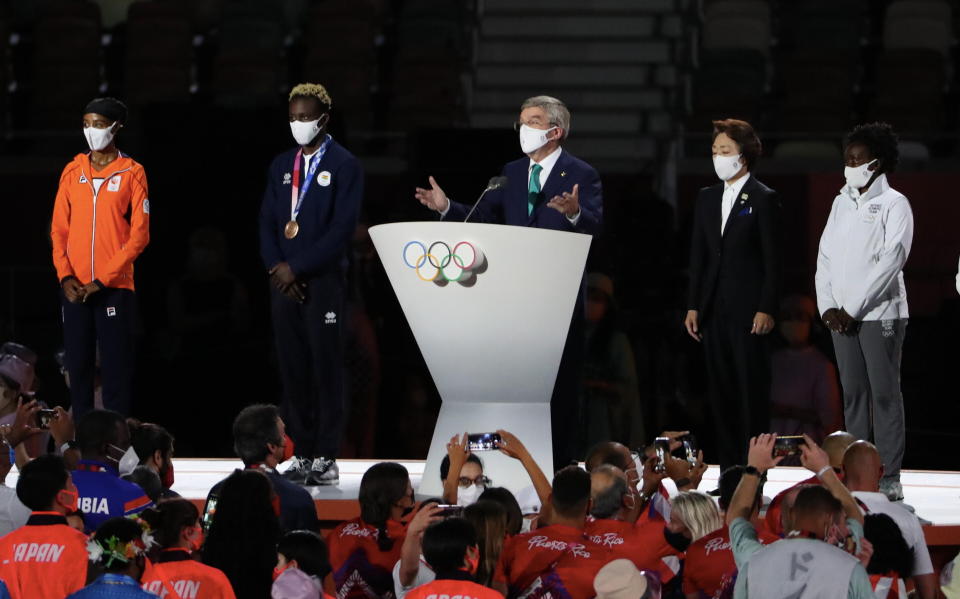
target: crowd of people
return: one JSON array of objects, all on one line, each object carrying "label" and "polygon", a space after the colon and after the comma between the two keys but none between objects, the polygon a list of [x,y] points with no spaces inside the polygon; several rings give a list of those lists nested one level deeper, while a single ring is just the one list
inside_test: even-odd
[{"label": "crowd of people", "polygon": [[[689,431],[665,431],[650,445],[634,451],[615,441],[598,441],[581,459],[548,477],[516,435],[501,429],[498,451],[518,461],[529,475],[529,487],[516,492],[493,486],[481,452],[472,452],[465,436],[451,438],[439,476],[444,480],[442,497],[417,499],[408,470],[397,462],[378,462],[363,474],[359,492],[360,515],[323,532],[310,492],[281,475],[295,462],[283,418],[274,405],[256,404],[243,409],[233,423],[234,448],[244,465],[213,487],[203,509],[172,491],[174,440],[161,425],[134,421],[109,410],[91,409],[75,423],[67,411],[42,412],[38,403],[18,396],[13,423],[0,431],[19,472],[15,490],[1,485],[0,520],[0,597],[47,599],[125,597],[291,599],[387,599],[447,597],[494,598],[558,597],[615,599],[733,597],[906,597],[909,588],[921,599],[936,598],[937,582],[918,516],[880,491],[885,468],[875,445],[840,430],[819,444],[808,435],[792,448],[810,477],[769,499],[762,492],[767,473],[784,459],[773,433],[751,438],[744,463],[724,469],[717,489],[703,489],[704,454],[691,445]],[[49,431],[48,451],[33,452],[30,441]]]}]

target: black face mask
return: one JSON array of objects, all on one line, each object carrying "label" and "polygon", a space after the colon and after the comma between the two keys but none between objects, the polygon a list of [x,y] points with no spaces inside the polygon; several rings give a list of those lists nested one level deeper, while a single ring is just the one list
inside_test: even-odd
[{"label": "black face mask", "polygon": [[690,545],[692,541],[683,535],[683,534],[671,532],[668,527],[665,526],[663,530],[665,539],[670,546],[680,552],[685,552]]}]

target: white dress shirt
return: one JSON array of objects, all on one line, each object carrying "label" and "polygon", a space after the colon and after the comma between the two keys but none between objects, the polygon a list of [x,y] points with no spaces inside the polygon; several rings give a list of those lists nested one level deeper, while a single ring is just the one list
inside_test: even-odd
[{"label": "white dress shirt", "polygon": [[916,515],[909,511],[901,505],[891,502],[884,494],[876,492],[855,491],[851,494],[865,505],[869,513],[880,513],[888,515],[899,527],[907,544],[911,549],[914,557],[913,564],[913,576],[929,574],[933,573],[932,564],[922,527]]},{"label": "white dress shirt", "polygon": [[724,181],[724,188],[721,207],[721,235],[723,235],[729,216],[743,187],[750,177],[750,173],[749,172],[735,181],[731,184]]},{"label": "white dress shirt", "polygon": [[842,308],[857,321],[870,321],[908,318],[907,299],[902,270],[910,251],[913,233],[913,214],[907,198],[889,186],[886,176],[881,174],[864,194],[845,186],[835,199],[820,241],[815,281],[818,307],[821,314],[832,308]]}]

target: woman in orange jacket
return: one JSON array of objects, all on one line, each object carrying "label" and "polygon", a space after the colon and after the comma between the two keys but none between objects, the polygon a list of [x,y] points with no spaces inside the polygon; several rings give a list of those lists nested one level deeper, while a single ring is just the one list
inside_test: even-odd
[{"label": "woman in orange jacket", "polygon": [[179,498],[163,501],[155,508],[151,508],[139,515],[150,527],[159,550],[155,561],[149,563],[141,581],[144,589],[166,599],[236,599],[230,582],[222,571],[195,560],[191,553],[199,550],[203,542],[203,535],[197,507],[188,500]]},{"label": "woman in orange jacket", "polygon": [[51,228],[53,260],[61,286],[65,355],[64,364],[69,374],[71,401],[75,419],[92,409],[98,348],[104,407],[129,415],[131,410],[134,361],[133,343],[136,309],[132,263],[148,244],[150,209],[145,172],[141,165],[117,149],[115,138],[127,119],[127,107],[114,98],[98,98],[89,103],[84,111],[83,131],[91,151],[77,155],[63,170],[55,202]]}]

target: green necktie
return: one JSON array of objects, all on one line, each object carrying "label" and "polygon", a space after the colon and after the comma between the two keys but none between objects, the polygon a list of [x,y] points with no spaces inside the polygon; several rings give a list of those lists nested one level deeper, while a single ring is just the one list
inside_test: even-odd
[{"label": "green necktie", "polygon": [[528,216],[532,214],[534,208],[538,200],[541,190],[540,177],[540,173],[543,167],[538,164],[534,164],[531,169],[531,173],[528,185]]}]

